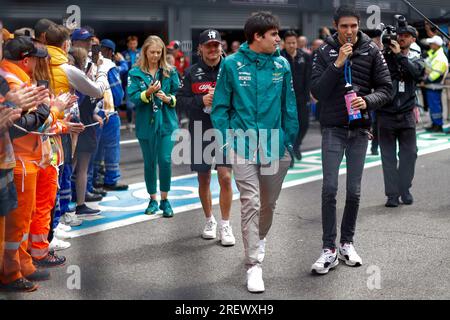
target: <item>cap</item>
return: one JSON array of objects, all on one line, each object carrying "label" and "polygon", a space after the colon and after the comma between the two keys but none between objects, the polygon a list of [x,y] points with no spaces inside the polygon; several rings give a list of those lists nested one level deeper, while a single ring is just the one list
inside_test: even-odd
[{"label": "cap", "polygon": [[116,46],[114,42],[112,40],[108,39],[102,39],[100,43],[101,47],[109,48],[110,49],[114,52],[115,52]]},{"label": "cap", "polygon": [[426,39],[426,43],[431,44],[435,44],[439,46],[442,46],[443,45],[443,41],[442,38],[436,35],[431,38]]},{"label": "cap", "polygon": [[94,36],[88,30],[84,29],[75,29],[71,36],[71,40],[73,41],[82,40],[88,40]]},{"label": "cap", "polygon": [[179,49],[180,47],[180,42],[178,40],[174,40],[172,41],[171,41],[167,47],[167,49],[171,49],[171,50],[175,49]]},{"label": "cap", "polygon": [[9,60],[18,61],[22,60],[26,57],[34,56],[35,57],[44,58],[48,56],[48,53],[46,49],[36,47],[31,38],[23,36],[19,36],[10,40],[5,44],[4,49],[4,57]]},{"label": "cap", "polygon": [[411,34],[414,38],[417,38],[417,34],[418,35],[417,31],[413,26],[407,25],[407,26],[399,28],[397,31],[398,34],[403,34],[407,33]]},{"label": "cap", "polygon": [[211,29],[207,29],[200,34],[199,39],[199,43],[202,45],[211,42],[216,42],[221,43],[222,40],[220,34],[217,30]]},{"label": "cap", "polygon": [[35,34],[34,30],[30,28],[24,27],[25,28],[21,28],[14,31],[14,36],[16,37],[20,36],[24,36],[28,37],[35,38]]}]

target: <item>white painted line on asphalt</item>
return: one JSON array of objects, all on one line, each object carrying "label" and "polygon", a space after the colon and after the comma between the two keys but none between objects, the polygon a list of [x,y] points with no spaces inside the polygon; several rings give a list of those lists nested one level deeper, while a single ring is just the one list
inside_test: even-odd
[{"label": "white painted line on asphalt", "polygon": [[120,145],[125,145],[138,143],[138,139],[134,139],[132,140],[128,140],[120,141]]},{"label": "white painted line on asphalt", "polygon": [[75,238],[105,231],[142,222],[157,219],[159,215],[150,216],[142,214],[141,215],[126,219],[109,223],[107,223],[81,230],[75,231],[70,231],[70,235]]}]

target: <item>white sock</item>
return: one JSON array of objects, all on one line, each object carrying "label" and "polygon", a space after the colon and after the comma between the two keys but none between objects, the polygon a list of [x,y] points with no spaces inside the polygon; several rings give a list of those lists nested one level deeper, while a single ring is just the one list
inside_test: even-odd
[{"label": "white sock", "polygon": [[207,217],[207,222],[212,222],[210,221],[215,222],[216,222],[216,221],[213,215],[211,215],[208,219]]},{"label": "white sock", "polygon": [[222,218],[221,222],[221,226],[223,227],[226,226],[230,226],[230,224],[229,220],[223,220]]}]

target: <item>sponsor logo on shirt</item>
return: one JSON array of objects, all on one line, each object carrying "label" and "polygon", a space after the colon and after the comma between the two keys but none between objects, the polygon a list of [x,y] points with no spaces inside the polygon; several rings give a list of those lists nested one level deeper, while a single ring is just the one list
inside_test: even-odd
[{"label": "sponsor logo on shirt", "polygon": [[274,83],[278,83],[283,81],[283,73],[279,73],[279,72],[277,73],[273,73],[272,77],[273,75],[272,82]]},{"label": "sponsor logo on shirt", "polygon": [[193,93],[196,94],[207,94],[210,88],[214,88],[216,84],[216,82],[201,82],[197,83],[193,83],[191,87]]}]

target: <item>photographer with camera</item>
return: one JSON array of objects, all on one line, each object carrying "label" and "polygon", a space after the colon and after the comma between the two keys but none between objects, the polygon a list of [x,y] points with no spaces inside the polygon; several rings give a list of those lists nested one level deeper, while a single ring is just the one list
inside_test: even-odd
[{"label": "photographer with camera", "polygon": [[[399,196],[403,203],[409,205],[413,203],[413,198],[410,192],[414,175],[417,154],[415,105],[416,99],[416,85],[424,74],[424,62],[416,51],[410,50],[410,46],[416,41],[417,35],[416,29],[408,24],[403,16],[396,16],[398,23],[397,29],[389,25],[383,34],[382,39],[385,48],[384,55],[393,81],[392,102],[377,111],[379,144],[380,144],[385,188],[385,193],[388,198],[385,207],[399,207]],[[399,161],[397,161],[397,141],[399,145]]]}]

